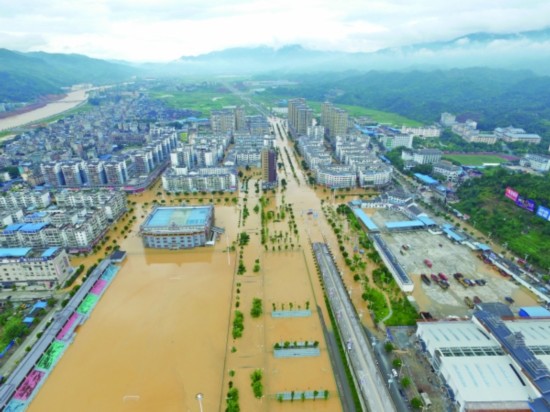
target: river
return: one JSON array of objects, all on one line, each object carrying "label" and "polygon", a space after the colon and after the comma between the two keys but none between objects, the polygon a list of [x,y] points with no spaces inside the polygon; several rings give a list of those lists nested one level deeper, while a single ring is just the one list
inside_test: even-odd
[{"label": "river", "polygon": [[77,90],[68,93],[64,98],[47,104],[45,106],[31,111],[0,119],[0,131],[6,130],[24,125],[29,123],[38,121],[61,113],[77,106],[87,100],[87,90]]}]

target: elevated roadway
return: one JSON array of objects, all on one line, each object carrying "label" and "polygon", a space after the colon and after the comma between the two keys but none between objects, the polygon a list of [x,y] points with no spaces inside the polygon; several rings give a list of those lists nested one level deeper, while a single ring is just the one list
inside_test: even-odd
[{"label": "elevated roadway", "polygon": [[397,411],[386,385],[386,380],[379,372],[369,340],[354,309],[329,249],[325,243],[311,243],[322,277],[331,308],[336,317],[337,324],[343,341],[346,347],[346,357],[351,368],[363,410],[374,412],[382,411],[387,412]]}]

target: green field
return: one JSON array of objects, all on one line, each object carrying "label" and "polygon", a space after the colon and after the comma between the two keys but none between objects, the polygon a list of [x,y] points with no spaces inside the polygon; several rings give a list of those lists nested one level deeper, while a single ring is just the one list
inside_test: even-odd
[{"label": "green field", "polygon": [[470,166],[483,166],[484,163],[503,163],[507,161],[507,160],[496,155],[464,155],[458,154],[456,155],[444,155],[443,159],[459,162],[461,165]]},{"label": "green field", "polygon": [[[336,106],[347,111],[351,117],[369,116],[374,122],[390,124],[397,126],[420,126],[423,124],[415,120],[404,117],[395,113],[380,111],[359,106],[336,104]],[[276,96],[267,92],[254,95],[255,100],[262,102],[268,106],[272,106],[277,101],[283,99],[289,100],[297,96]],[[322,102],[308,100],[307,103],[314,111],[316,115],[320,115]]]},{"label": "green field", "polygon": [[[397,126],[421,126],[422,123],[391,112],[385,112],[358,106],[336,104],[335,106],[340,108],[346,110],[351,117],[357,117],[366,116],[370,117],[373,121],[384,124],[391,124]],[[323,102],[312,101],[308,101],[308,105],[317,113],[321,113],[321,106]]]},{"label": "green field", "polygon": [[151,93],[151,98],[158,99],[165,101],[169,106],[182,109],[185,108],[192,110],[200,111],[204,117],[208,117],[211,111],[221,109],[225,106],[235,106],[243,104],[242,100],[237,96],[231,93],[227,93],[211,91],[189,92],[165,91]]}]

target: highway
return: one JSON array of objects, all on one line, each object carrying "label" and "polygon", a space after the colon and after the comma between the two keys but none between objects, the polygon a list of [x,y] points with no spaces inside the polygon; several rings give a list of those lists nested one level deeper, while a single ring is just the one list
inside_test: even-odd
[{"label": "highway", "polygon": [[342,339],[346,346],[346,355],[355,379],[355,383],[358,390],[363,409],[374,412],[385,411],[383,412],[397,411],[387,389],[387,383],[378,370],[370,344],[365,332],[357,316],[328,247],[325,243],[312,243],[313,250],[320,270],[332,310],[335,315]]}]

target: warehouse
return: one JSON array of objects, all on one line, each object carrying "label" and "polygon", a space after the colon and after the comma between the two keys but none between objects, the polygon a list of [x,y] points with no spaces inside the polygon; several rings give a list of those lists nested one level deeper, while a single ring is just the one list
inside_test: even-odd
[{"label": "warehouse", "polygon": [[446,383],[451,399],[455,401],[460,411],[504,411],[508,410],[521,411],[546,411],[550,401],[550,373],[548,369],[550,362],[550,320],[509,319],[504,320],[488,312],[480,310],[474,313],[472,320],[457,321],[418,322],[417,336],[423,350],[436,371]]}]

